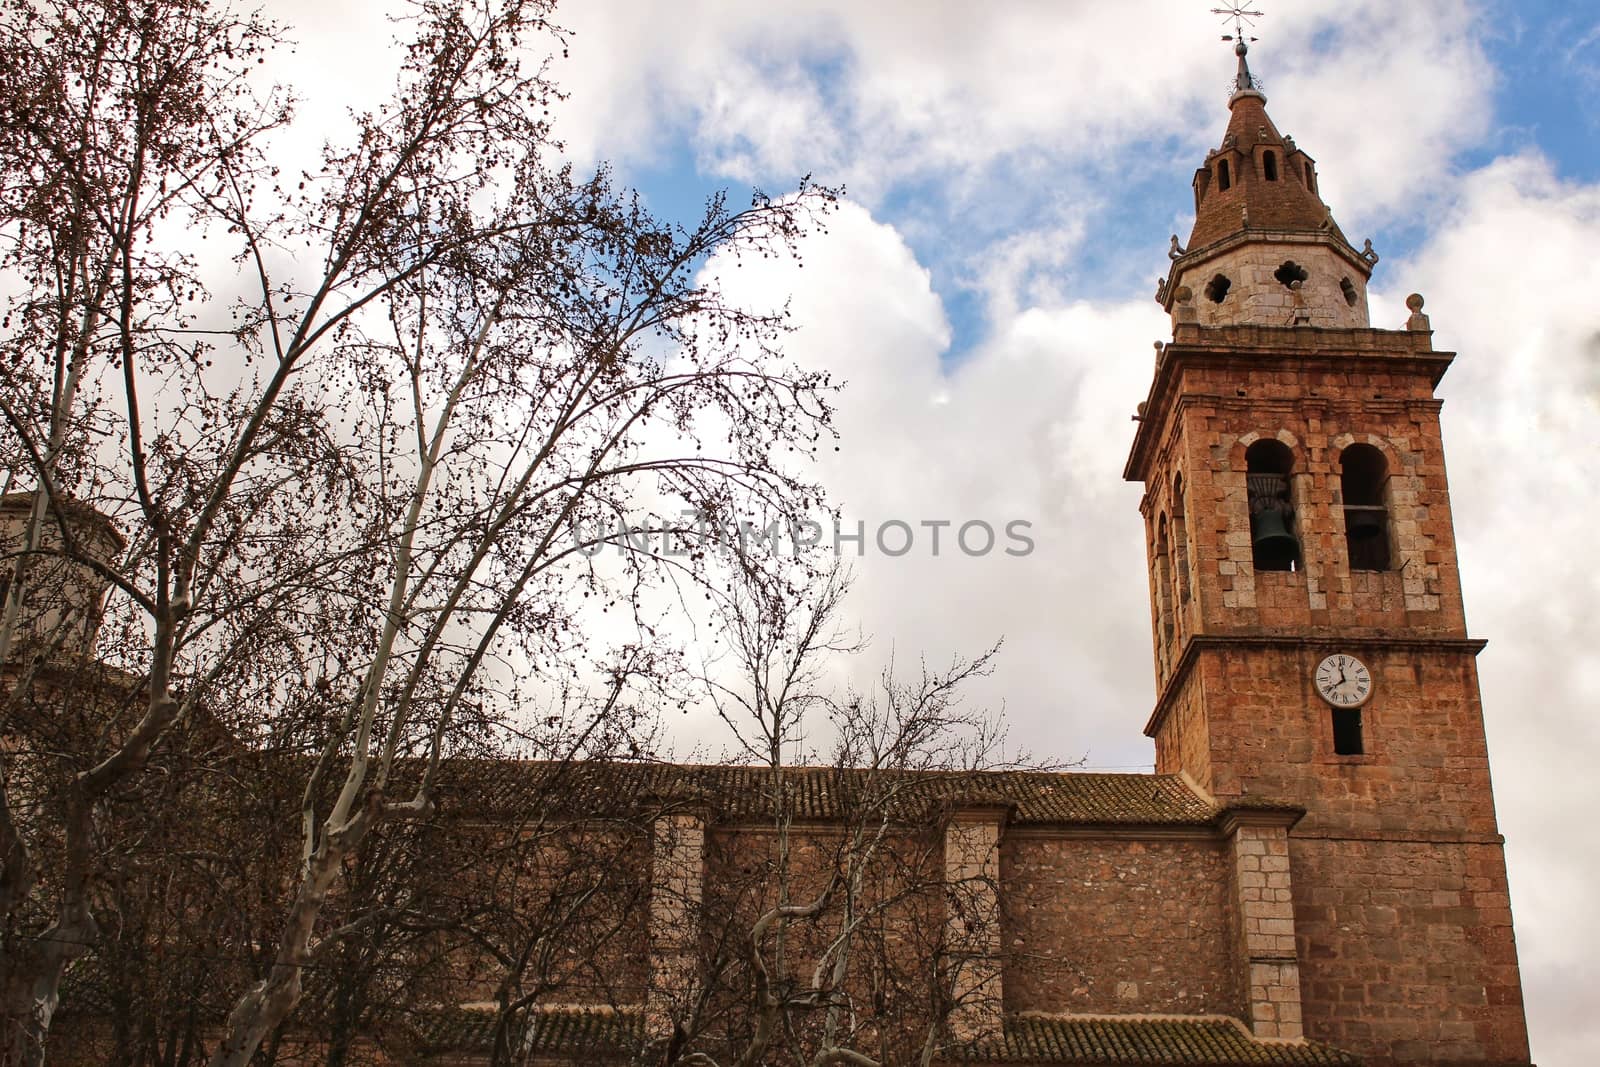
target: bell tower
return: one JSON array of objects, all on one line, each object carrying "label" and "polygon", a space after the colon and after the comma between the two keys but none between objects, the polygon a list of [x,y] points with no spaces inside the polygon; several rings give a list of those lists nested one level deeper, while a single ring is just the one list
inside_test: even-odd
[{"label": "bell tower", "polygon": [[1222,803],[1243,798],[1304,809],[1289,842],[1296,951],[1306,1037],[1362,1054],[1368,1064],[1527,1064],[1528,1048],[1502,848],[1495,817],[1474,660],[1483,646],[1465,627],[1436,390],[1455,354],[1435,350],[1422,298],[1412,295],[1404,329],[1370,326],[1366,286],[1379,256],[1348,241],[1319,195],[1315,161],[1270,121],[1241,36],[1227,131],[1194,176],[1195,224],[1186,246],[1173,237],[1170,270],[1156,295],[1172,319],[1172,342],[1161,345],[1124,477],[1141,483],[1150,570],[1157,698],[1145,732],[1155,740],[1158,773],[1180,773]]}]

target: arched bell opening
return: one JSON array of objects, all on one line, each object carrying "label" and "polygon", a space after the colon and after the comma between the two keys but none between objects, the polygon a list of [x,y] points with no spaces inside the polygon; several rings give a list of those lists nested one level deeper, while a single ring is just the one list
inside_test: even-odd
[{"label": "arched bell opening", "polygon": [[1171,525],[1173,564],[1175,575],[1175,603],[1177,607],[1180,636],[1185,628],[1184,614],[1192,597],[1190,581],[1188,541],[1185,513],[1185,488],[1183,478],[1181,474],[1175,476],[1171,506]]},{"label": "arched bell opening", "polygon": [[1294,532],[1294,515],[1290,489],[1293,455],[1287,446],[1277,440],[1267,439],[1255,442],[1246,451],[1248,499],[1253,563],[1257,571],[1294,571],[1299,567],[1300,547]]},{"label": "arched bell opening", "polygon": [[1157,659],[1163,677],[1170,668],[1174,644],[1175,630],[1172,585],[1171,551],[1168,520],[1165,514],[1158,518],[1155,550],[1156,578]]},{"label": "arched bell opening", "polygon": [[1386,571],[1392,568],[1387,504],[1386,500],[1388,479],[1387,462],[1380,450],[1368,444],[1351,444],[1340,454],[1341,488],[1348,559],[1352,571]]}]

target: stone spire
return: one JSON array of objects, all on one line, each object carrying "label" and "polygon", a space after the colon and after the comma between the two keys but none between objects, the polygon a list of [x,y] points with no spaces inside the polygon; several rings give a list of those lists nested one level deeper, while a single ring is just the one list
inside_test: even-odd
[{"label": "stone spire", "polygon": [[[1353,248],[1319,195],[1315,161],[1277,128],[1266,112],[1266,98],[1248,63],[1248,46],[1242,36],[1234,46],[1239,65],[1229,103],[1230,118],[1220,146],[1212,150],[1194,176],[1195,221],[1186,246],[1173,242],[1171,272],[1158,297],[1177,320],[1209,325],[1229,324],[1367,326],[1365,287],[1377,255]],[[1186,288],[1192,298],[1187,311],[1179,297]]]}]

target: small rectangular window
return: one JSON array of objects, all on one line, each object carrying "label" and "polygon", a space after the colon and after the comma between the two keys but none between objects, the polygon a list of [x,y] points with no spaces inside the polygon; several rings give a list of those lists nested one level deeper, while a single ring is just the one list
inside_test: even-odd
[{"label": "small rectangular window", "polygon": [[1364,755],[1362,731],[1361,708],[1332,708],[1335,755]]}]

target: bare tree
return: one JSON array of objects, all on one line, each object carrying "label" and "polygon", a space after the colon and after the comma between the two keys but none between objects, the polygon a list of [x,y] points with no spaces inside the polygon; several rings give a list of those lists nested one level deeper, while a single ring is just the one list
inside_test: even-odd
[{"label": "bare tree", "polygon": [[730,825],[714,835],[704,894],[695,913],[706,928],[701,986],[678,1003],[664,1061],[704,1067],[769,1063],[882,1065],[915,1062],[927,1066],[950,1035],[949,1017],[963,1002],[993,994],[975,975],[964,929],[997,933],[993,857],[952,869],[946,822],[951,801],[972,793],[978,768],[996,766],[999,739],[992,720],[961,702],[961,686],[987,672],[997,648],[903,682],[890,663],[873,693],[832,697],[819,684],[832,656],[861,650],[861,639],[838,626],[849,579],[837,569],[790,587],[756,580],[740,585],[726,603],[724,626],[739,674],[708,680],[711,696],[745,758],[755,757],[756,824]]},{"label": "bare tree", "polygon": [[[280,908],[264,967],[234,1003],[211,1063],[242,1066],[300,1001],[305,974],[340,938],[323,913],[354,853],[379,824],[430,815],[440,763],[467,738],[491,738],[510,724],[550,751],[612,750],[643,715],[633,696],[661,682],[676,666],[646,608],[648,585],[668,566],[693,579],[709,565],[704,556],[586,555],[570,532],[627,514],[788,515],[816,495],[773,459],[828,432],[827,380],[785,365],[776,346],[784,316],[729,306],[705,264],[747,253],[782,254],[832,193],[810,187],[736,211],[718,196],[692,227],[659,222],[601,172],[583,180],[562,164],[545,115],[556,89],[529,51],[558,36],[545,0],[418,2],[391,102],[354,119],[350,143],[326,149],[321,171],[286,178],[266,157],[263,136],[292,118],[287,96],[254,80],[279,36],[275,26],[194,0],[9,0],[0,42],[0,77],[12,88],[0,111],[0,267],[9,283],[0,400],[10,484],[28,505],[11,541],[0,658],[9,684],[0,811],[1,1045],[14,1063],[40,1063],[66,968],[98,940],[91,887],[111,793],[146,773],[179,722],[210,714],[239,741],[284,754],[299,793],[298,858],[286,883],[262,889]],[[99,726],[62,751],[44,747],[16,708],[30,702],[63,706]],[[70,562],[83,596],[56,612],[56,637],[19,621],[49,593],[46,559]],[[548,724],[517,722],[528,696],[597,677],[594,700]],[[230,300],[205,288],[211,247],[234,257],[243,294]],[[91,662],[92,630],[101,617],[106,663]],[[91,696],[71,672],[112,679]],[[84,507],[110,518],[101,536]]]}]

